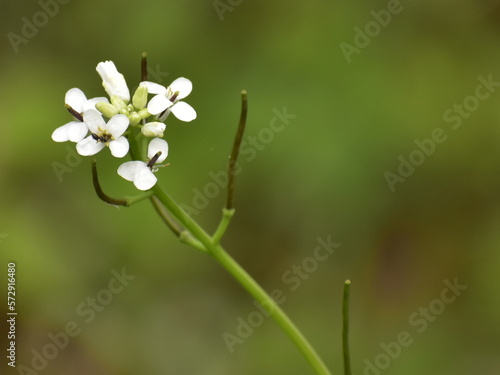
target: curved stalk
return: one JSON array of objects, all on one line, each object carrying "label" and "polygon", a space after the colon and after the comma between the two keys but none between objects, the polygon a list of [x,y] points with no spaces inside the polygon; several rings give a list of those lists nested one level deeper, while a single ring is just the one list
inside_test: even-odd
[{"label": "curved stalk", "polygon": [[100,199],[109,204],[116,206],[130,206],[138,202],[151,197],[154,193],[150,191],[147,191],[136,196],[130,197],[126,197],[123,199],[118,199],[111,197],[104,192],[100,184],[97,171],[96,161],[94,158],[92,161],[92,171],[93,185],[96,193]]},{"label": "curved stalk", "polygon": [[214,243],[219,243],[227,229],[230,221],[235,211],[234,209],[230,209],[224,208],[223,211],[223,216],[212,238]]},{"label": "curved stalk", "polygon": [[233,147],[230,157],[228,167],[228,191],[226,205],[226,209],[229,210],[233,209],[234,201],[234,188],[237,164],[237,160],[239,155],[240,149],[241,144],[246,125],[246,121],[248,109],[247,93],[246,90],[241,90],[241,110],[240,119],[236,135],[234,140]]}]

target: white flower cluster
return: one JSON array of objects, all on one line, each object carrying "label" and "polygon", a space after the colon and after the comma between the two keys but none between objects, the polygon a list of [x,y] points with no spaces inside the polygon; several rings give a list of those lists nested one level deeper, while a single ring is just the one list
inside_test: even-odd
[{"label": "white flower cluster", "polygon": [[[149,142],[146,161],[137,160],[123,163],[118,169],[118,174],[125,179],[133,182],[136,187],[141,190],[148,190],[156,184],[157,179],[154,174],[158,169],[155,165],[163,162],[168,154],[168,144],[163,138],[166,126],[164,122],[170,113],[182,121],[188,122],[196,119],[196,112],[188,103],[181,101],[192,92],[192,82],[185,78],[177,78],[168,88],[153,82],[144,81],[140,83],[131,100],[129,91],[124,77],[116,68],[114,63],[110,61],[98,63],[96,69],[103,81],[103,86],[110,98],[102,97],[88,99],[80,89],[72,88],[66,93],[65,100],[66,107],[73,116],[74,120],[56,129],[52,134],[52,139],[57,142],[71,141],[76,143],[77,152],[81,155],[86,156],[94,155],[107,146],[114,157],[121,158],[129,153],[129,137],[133,134],[153,139]],[[148,102],[148,94],[154,95]],[[134,133],[132,128],[141,129]],[[150,117],[154,121],[146,122]]]}]

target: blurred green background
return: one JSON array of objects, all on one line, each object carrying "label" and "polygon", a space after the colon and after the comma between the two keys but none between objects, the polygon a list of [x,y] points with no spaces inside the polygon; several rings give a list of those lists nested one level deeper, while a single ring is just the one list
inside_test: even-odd
[{"label": "blurred green background", "polygon": [[[341,336],[341,298],[344,279],[351,279],[351,347],[353,372],[359,374],[499,374],[500,333],[500,172],[500,94],[496,86],[478,91],[485,99],[474,99],[481,77],[500,83],[500,3],[496,1],[360,1],[145,1],[133,3],[72,0],[64,4],[45,1],[3,1],[0,69],[2,128],[0,139],[0,173],[2,196],[0,203],[0,290],[5,293],[7,262],[17,262],[17,365],[31,366],[34,350],[40,352],[51,342],[48,335],[64,331],[67,322],[76,322],[81,330],[39,373],[51,374],[313,374],[306,361],[272,320],[267,319],[231,353],[223,339],[224,332],[236,334],[239,322],[257,310],[248,294],[214,261],[179,243],[156,215],[148,201],[120,210],[98,200],[91,185],[90,158],[67,159],[73,143],[54,143],[49,136],[55,128],[71,120],[63,105],[66,91],[77,86],[90,97],[105,95],[95,68],[99,61],[113,60],[133,90],[140,80],[140,53],[147,51],[153,80],[165,85],[182,76],[191,79],[195,89],[186,100],[197,110],[198,118],[187,125],[170,116],[165,137],[170,144],[169,167],[157,173],[161,184],[180,203],[193,207],[197,191],[203,192],[213,180],[211,175],[225,169],[239,115],[240,89],[248,90],[249,112],[246,145],[237,182],[236,203],[237,213],[222,244],[268,290],[281,289],[287,297],[282,307],[309,338],[334,374],[342,373]],[[292,291],[283,276],[313,254],[318,237],[341,245]],[[135,194],[133,186],[115,174],[119,162],[105,150],[97,156],[104,191],[116,197]],[[91,319],[77,307],[96,297],[123,268],[135,278]],[[193,216],[210,231],[216,227],[226,194],[221,191]],[[412,152],[418,166],[391,191],[385,173],[395,173]],[[428,139],[440,127],[447,138],[420,160],[415,141]],[[413,342],[391,358],[382,349],[406,330]],[[447,280],[468,286],[452,303],[439,302]],[[46,23],[21,43],[13,45],[11,32],[23,38],[23,25],[38,15],[38,23]],[[269,132],[271,121],[283,109],[296,116],[280,132]],[[442,117],[456,105],[468,106],[458,129]],[[340,43],[354,45],[368,44],[346,58]],[[2,301],[2,343],[6,343],[6,295]],[[415,313],[427,324],[421,333],[410,317]],[[53,16],[41,17],[42,4],[52,4]],[[54,163],[69,166],[60,179],[54,171]],[[20,373],[7,367],[2,355],[2,373]],[[250,146],[250,137],[260,138],[260,146]],[[372,37],[355,36],[367,28]]]}]

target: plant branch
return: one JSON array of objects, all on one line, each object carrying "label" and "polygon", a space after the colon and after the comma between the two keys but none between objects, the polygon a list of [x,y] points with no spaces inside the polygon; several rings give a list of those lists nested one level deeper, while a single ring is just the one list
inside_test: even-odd
[{"label": "plant branch", "polygon": [[206,248],[187,231],[180,226],[171,216],[157,197],[153,195],[151,197],[151,201],[156,211],[170,230],[183,242],[205,253],[208,252]]},{"label": "plant branch", "polygon": [[99,182],[96,164],[96,160],[94,158],[92,161],[92,167],[93,185],[96,193],[100,199],[107,203],[114,205],[120,205],[127,206],[127,201],[123,199],[116,199],[109,196],[105,194],[101,187]]},{"label": "plant branch", "polygon": [[237,132],[234,140],[233,147],[230,157],[228,169],[228,190],[226,206],[227,210],[233,209],[234,205],[234,193],[235,173],[237,165],[237,159],[239,154],[240,148],[241,143],[246,125],[247,111],[248,113],[247,95],[246,90],[241,90],[241,111],[239,124]]},{"label": "plant branch", "polygon": [[155,195],[180,223],[195,237],[204,245],[210,255],[220,263],[252,296],[268,311],[270,315],[290,338],[318,375],[332,375],[328,369],[314,349],[300,331],[275,301],[232,257],[217,243],[192,219],[172,199],[169,195],[160,188],[158,184],[153,187]]},{"label": "plant branch", "polygon": [[180,237],[180,235],[183,230],[178,223],[174,221],[171,217],[168,212],[161,203],[161,202],[157,197],[153,195],[150,199],[156,211],[171,231],[178,237]]},{"label": "plant branch", "polygon": [[105,202],[112,205],[119,206],[130,206],[138,202],[148,198],[152,196],[153,192],[152,191],[148,191],[133,197],[126,197],[123,199],[119,199],[111,197],[104,192],[99,182],[96,164],[96,160],[94,158],[92,161],[92,169],[93,185],[96,193],[99,198]]},{"label": "plant branch", "polygon": [[223,236],[227,229],[231,219],[236,211],[232,209],[223,208],[223,216],[212,238],[214,243],[218,244]]}]

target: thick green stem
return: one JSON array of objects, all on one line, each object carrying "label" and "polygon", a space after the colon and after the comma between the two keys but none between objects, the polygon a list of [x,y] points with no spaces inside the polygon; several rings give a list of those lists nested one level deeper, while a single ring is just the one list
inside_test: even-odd
[{"label": "thick green stem", "polygon": [[189,245],[194,248],[202,252],[207,253],[207,249],[195,238],[187,231],[180,227],[178,223],[173,220],[170,215],[161,202],[154,194],[151,198],[151,201],[156,211],[170,230],[184,243]]},{"label": "thick green stem", "polygon": [[276,322],[290,338],[308,361],[317,374],[326,375],[330,375],[330,372],[319,356],[309,342],[286,314],[279,306],[259,284],[219,245],[217,245],[210,251],[214,257],[267,311]]},{"label": "thick green stem", "polygon": [[211,237],[193,220],[156,184],[153,189],[155,195],[180,223],[196,238],[204,245],[210,255],[218,261],[256,300],[268,311],[270,315],[286,333],[292,340],[318,375],[329,375],[331,374],[314,349],[291,320],[272,298],[221,246],[220,244]]}]

